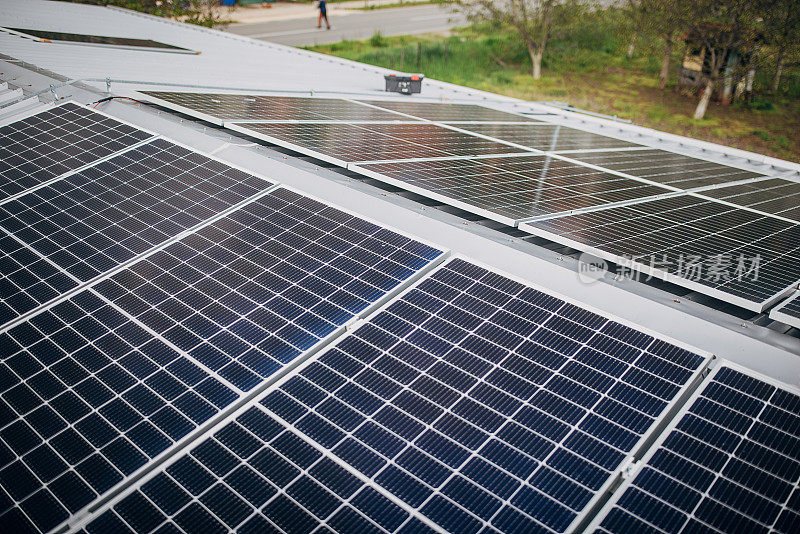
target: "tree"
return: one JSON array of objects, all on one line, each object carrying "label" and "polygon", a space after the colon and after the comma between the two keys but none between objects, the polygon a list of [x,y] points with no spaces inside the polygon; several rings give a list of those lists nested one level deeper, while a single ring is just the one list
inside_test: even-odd
[{"label": "tree", "polygon": [[796,0],[762,0],[761,4],[764,21],[764,31],[765,41],[775,55],[775,70],[770,90],[775,93],[779,88],[781,77],[788,57],[800,53],[800,6]]},{"label": "tree", "polygon": [[584,6],[581,0],[453,0],[457,7],[473,22],[485,21],[510,27],[517,33],[528,51],[532,65],[533,79],[541,78],[541,64],[547,44],[556,26],[579,14]]},{"label": "tree", "polygon": [[758,15],[757,0],[693,0],[692,5],[691,19],[695,21],[690,30],[690,37],[703,47],[707,56],[708,72],[704,77],[704,87],[694,114],[695,119],[703,119],[716,84],[719,79],[729,55],[732,51],[752,48],[758,34]]},{"label": "tree", "polygon": [[691,3],[684,0],[640,0],[641,8],[645,23],[642,28],[649,31],[663,39],[664,46],[659,77],[659,87],[664,90],[669,80],[673,48],[676,40],[690,27],[692,20],[692,14]]}]

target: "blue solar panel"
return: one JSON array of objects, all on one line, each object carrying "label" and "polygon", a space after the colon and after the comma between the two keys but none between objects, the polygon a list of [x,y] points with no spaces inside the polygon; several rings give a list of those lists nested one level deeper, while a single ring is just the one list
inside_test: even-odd
[{"label": "blue solar panel", "polygon": [[[704,364],[706,358],[459,259],[452,260],[274,389],[263,394],[249,411],[258,422],[244,424],[244,415],[172,465],[185,466],[154,475],[161,485],[148,495],[142,487],[89,527],[90,532],[121,524],[136,529],[122,514],[128,500],[145,500],[158,510],[158,528],[166,520],[189,532],[215,520],[226,527],[247,530],[244,525],[263,525],[307,533],[324,523],[327,530],[351,533],[355,527],[338,516],[353,507],[386,532],[412,531],[427,522],[451,532],[563,532],[574,522],[658,418]],[[328,488],[307,494],[294,486],[301,471],[321,458],[349,469],[331,480],[354,480],[352,493],[369,493],[362,500],[330,497],[331,482],[317,477],[312,481]],[[232,515],[215,503],[215,494],[232,494],[248,504]],[[264,484],[262,475],[273,483],[269,492],[250,502],[245,493]],[[253,483],[236,487],[228,479],[237,468],[247,472]],[[184,497],[176,500],[168,480],[179,485]],[[362,490],[361,480],[370,479],[371,486]],[[269,442],[269,453],[257,453]]]},{"label": "blue solar panel", "polygon": [[69,102],[4,126],[0,130],[0,201],[68,172],[76,169],[150,138],[151,134],[79,105]]},{"label": "blue solar panel", "polygon": [[611,533],[646,532],[796,532],[800,521],[800,419],[800,394],[795,390],[776,386],[746,372],[723,365],[704,386],[697,398],[644,463],[642,468],[600,520],[598,531]]},{"label": "blue solar panel", "polygon": [[242,390],[249,390],[381,298],[440,255],[441,251],[281,187],[96,285],[99,292]]},{"label": "blue solar panel", "polygon": [[0,524],[4,532],[48,531],[131,474],[236,399],[238,395],[192,361],[177,352],[90,290],[85,290],[0,335],[0,456]]},{"label": "blue solar panel", "polygon": [[66,300],[49,307],[0,335],[0,465],[0,524],[16,531],[48,531],[93,501],[242,396],[241,392],[252,388],[442,255],[441,251],[283,188],[247,203],[227,215]]},{"label": "blue solar panel", "polygon": [[324,520],[329,530],[339,532],[434,532],[408,511],[347,470],[324,448],[310,443],[298,430],[289,428],[267,413],[261,405],[249,409],[152,477],[89,524],[85,529],[89,534],[164,531],[203,532],[311,532]]},{"label": "blue solar panel", "polygon": [[269,187],[272,183],[162,139],[158,139],[0,205],[0,228],[14,236],[0,238],[3,279],[0,288],[3,304],[0,308],[0,324],[31,310],[64,292],[113,268]]}]

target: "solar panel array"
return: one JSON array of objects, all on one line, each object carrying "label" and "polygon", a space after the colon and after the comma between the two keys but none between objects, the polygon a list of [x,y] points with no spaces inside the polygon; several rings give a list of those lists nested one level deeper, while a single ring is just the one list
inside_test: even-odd
[{"label": "solar panel array", "polygon": [[[3,530],[45,532],[64,524],[114,490],[102,513],[71,526],[91,532],[203,531],[566,532],[594,518],[608,532],[693,527],[790,530],[798,518],[796,394],[722,366],[654,451],[646,449],[696,383],[709,359],[459,258],[450,261],[353,327],[344,328],[422,275],[443,251],[89,110],[68,103],[2,129],[29,148],[12,168],[41,173],[34,181],[10,172],[6,197],[0,200],[0,355],[0,524]],[[551,124],[492,124],[526,119],[480,106],[373,102],[387,111],[350,101],[196,94],[188,107],[266,122],[235,126],[342,163],[372,161],[354,169],[615,259],[634,254],[641,269],[653,258],[676,265],[690,253],[760,260],[742,278],[690,279],[687,273],[662,265],[663,276],[761,311],[800,283],[800,233],[791,204],[796,183],[678,156]],[[612,499],[608,515],[595,516],[631,458],[644,456],[647,466]],[[45,164],[50,142],[76,158],[69,169]],[[90,144],[72,142],[74,132],[94,135]],[[53,125],[57,143],[35,132]],[[411,119],[460,122],[457,127]],[[177,109],[187,103],[165,92]],[[682,190],[710,186],[697,195]],[[330,123],[290,124],[299,119]]]},{"label": "solar panel array", "polygon": [[283,122],[312,121],[406,121],[414,119],[395,113],[378,109],[341,99],[284,97],[274,96],[226,94],[212,93],[182,93],[158,91],[145,91],[141,93],[163,103],[194,111],[226,121],[260,121]]},{"label": "solar panel array", "polygon": [[800,225],[690,195],[649,201],[638,204],[573,215],[519,225],[525,230],[582,249],[588,250],[621,264],[633,263],[637,269],[689,286],[752,310],[760,312],[796,287],[800,278]]},{"label": "solar panel array", "polygon": [[722,365],[704,386],[699,395],[658,446],[600,521],[597,532],[615,533],[644,532],[796,532],[800,519],[800,419],[797,414],[800,406],[800,395],[797,390],[775,385],[745,371]]},{"label": "solar panel array", "polygon": [[745,207],[800,222],[800,182],[792,181],[783,179],[773,178],[752,183],[729,186],[703,192],[704,196],[724,201],[739,206]]},{"label": "solar panel array", "polygon": [[335,123],[309,124],[254,123],[238,122],[230,128],[313,155],[343,166],[350,162],[482,155],[522,153],[526,150],[495,141],[484,139],[429,123],[409,124],[360,124],[356,125]]},{"label": "solar panel array", "polygon": [[529,147],[533,149],[545,151],[554,151],[584,149],[636,147],[638,144],[559,125],[539,123],[535,124],[481,124],[459,125],[464,130]]},{"label": "solar panel array", "polygon": [[395,185],[474,212],[481,211],[485,216],[513,226],[525,219],[611,203],[635,200],[670,193],[671,190],[642,181],[623,177],[564,161],[550,156],[527,155],[518,157],[422,161],[412,163],[394,163],[360,164],[349,168]]},{"label": "solar panel array", "polygon": [[534,123],[540,121],[536,119],[519,114],[505,112],[473,104],[441,103],[407,102],[376,100],[361,100],[363,103],[427,120],[437,122],[470,122],[474,121],[487,122],[514,122],[525,121]]},{"label": "solar panel array", "polygon": [[60,41],[78,43],[95,44],[111,46],[131,47],[149,49],[157,49],[163,51],[176,51],[191,52],[188,49],[181,47],[149,39],[140,39],[129,37],[101,36],[97,35],[53,31],[37,29],[15,28],[7,28],[13,31],[40,38],[43,42]]},{"label": "solar panel array", "polygon": [[0,128],[0,202],[23,191],[81,167],[152,137],[150,134],[114,119],[73,103],[66,103]]},{"label": "solar panel array", "polygon": [[683,155],[656,149],[650,149],[639,151],[577,153],[569,156],[574,159],[623,173],[679,188],[684,190],[751,179],[761,176],[757,173],[734,167],[711,162]]},{"label": "solar panel array", "polygon": [[155,139],[0,204],[3,320],[0,337],[0,524],[5,532],[48,532],[109,491],[129,482],[129,477],[223,411],[233,411],[245,392],[264,384],[266,379],[340,330],[344,323],[377,303],[443,254],[440,250],[294,192],[163,139]]},{"label": "solar panel array", "polygon": [[272,184],[265,180],[235,169],[162,139],[157,139],[0,205],[0,228],[10,235],[5,239],[11,250],[4,250],[0,260],[12,265],[6,272],[2,294],[10,310],[0,315],[0,324],[31,310],[64,292],[117,266],[246,199]]},{"label": "solar panel array", "polygon": [[769,313],[771,318],[785,323],[796,328],[800,328],[800,294],[794,294],[790,299],[776,307]]},{"label": "solar panel array", "polygon": [[214,528],[219,530],[311,532],[321,524],[333,531],[420,532],[426,523],[451,532],[565,532],[609,486],[618,468],[707,362],[705,358],[458,258],[425,279],[261,398],[235,418],[215,429],[209,438],[152,476],[88,525],[87,531],[151,531],[174,528],[189,532]]}]

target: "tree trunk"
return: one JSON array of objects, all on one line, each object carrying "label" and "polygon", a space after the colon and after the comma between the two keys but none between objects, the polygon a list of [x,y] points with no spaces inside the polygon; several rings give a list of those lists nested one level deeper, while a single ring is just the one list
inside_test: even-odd
[{"label": "tree trunk", "polygon": [[634,53],[638,35],[638,30],[633,36],[629,45],[627,52],[627,58],[631,60],[634,54]]},{"label": "tree trunk", "polygon": [[703,119],[707,110],[708,105],[711,99],[713,91],[714,82],[712,78],[707,78],[706,85],[702,93],[693,117],[695,119]]},{"label": "tree trunk", "polygon": [[664,56],[662,62],[661,70],[659,78],[659,88],[663,90],[666,86],[668,82],[671,59],[672,48],[673,44],[671,35],[666,38],[666,40],[664,52]]},{"label": "tree trunk", "polygon": [[543,49],[535,47],[532,45],[528,45],[528,49],[532,64],[533,79],[541,79],[541,63],[543,55]]},{"label": "tree trunk", "polygon": [[777,62],[776,69],[771,85],[770,91],[774,93],[778,91],[783,68],[784,66],[784,53],[782,50],[779,54]]}]

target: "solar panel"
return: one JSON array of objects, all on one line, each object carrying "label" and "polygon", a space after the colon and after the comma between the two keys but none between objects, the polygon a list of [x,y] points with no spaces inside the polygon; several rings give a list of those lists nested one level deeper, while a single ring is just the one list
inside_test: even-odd
[{"label": "solar panel", "polygon": [[691,195],[648,201],[633,205],[520,224],[521,229],[580,250],[588,251],[614,262],[675,283],[760,313],[792,290],[800,279],[800,226]]},{"label": "solar panel", "polygon": [[143,506],[154,519],[139,531],[152,531],[169,519],[186,531],[217,523],[231,529],[274,529],[310,531],[322,522],[332,531],[418,532],[423,521],[453,532],[476,532],[485,527],[494,532],[565,532],[608,486],[622,462],[706,364],[706,358],[457,258],[425,279],[261,398],[235,420],[214,431],[211,437],[152,478],[87,527],[90,533],[125,524],[136,530],[134,509]]},{"label": "solar panel", "polygon": [[515,153],[523,153],[522,149],[427,123],[413,124],[273,124],[240,122],[226,125],[230,128],[342,166],[350,162],[373,161],[390,161],[407,159]]},{"label": "solar panel", "polygon": [[473,104],[440,103],[410,102],[375,100],[362,100],[362,102],[375,106],[432,121],[447,122],[454,121],[459,122],[466,121],[517,122],[522,121],[541,122],[535,119],[519,114],[509,113]]},{"label": "solar panel", "polygon": [[54,41],[60,41],[87,44],[96,44],[100,45],[113,46],[156,49],[160,51],[167,51],[194,52],[185,48],[149,39],[141,39],[129,37],[101,36],[96,35],[61,32],[37,29],[9,28],[10,30],[37,37],[45,42]]},{"label": "solar panel", "polygon": [[596,170],[548,156],[526,156],[514,157],[423,161],[351,165],[350,169],[397,186],[512,226],[524,219],[610,203],[644,198],[671,192],[666,188]]},{"label": "solar panel", "polygon": [[443,253],[439,250],[282,187],[259,198],[96,285],[97,291],[153,330],[242,390],[249,390],[382,298]]},{"label": "solar panel", "polygon": [[703,196],[721,200],[737,205],[752,208],[762,212],[780,216],[800,222],[800,182],[773,178],[765,180],[746,184],[735,185],[704,191]]},{"label": "solar panel", "polygon": [[790,299],[773,309],[770,313],[770,318],[794,327],[800,329],[800,293],[795,293]]},{"label": "solar panel", "polygon": [[6,532],[47,532],[132,474],[236,399],[238,395],[209,372],[162,341],[92,291],[86,289],[0,335],[3,356],[0,369],[0,523]]},{"label": "solar panel", "polygon": [[300,355],[309,350],[442,255],[441,251],[291,191],[280,189],[267,193],[112,276],[40,312],[0,334],[0,351],[7,356],[0,365],[0,524],[14,531],[35,530],[45,533],[126,479],[133,473]]},{"label": "solar panel", "polygon": [[468,131],[506,141],[538,150],[549,151],[584,149],[635,147],[641,146],[630,142],[554,124],[534,123],[536,124],[479,124],[459,125],[458,127]]},{"label": "solar panel", "polygon": [[688,408],[664,435],[653,452],[644,458],[634,479],[625,484],[597,522],[597,532],[615,533],[646,532],[796,532],[800,519],[800,419],[797,414],[800,401],[798,389],[768,380],[742,368],[725,364],[718,367]]},{"label": "solar panel", "polygon": [[328,529],[338,532],[391,532],[400,529],[410,532],[435,532],[406,510],[351,473],[328,451],[308,441],[301,432],[286,426],[272,416],[260,405],[255,405],[144,483],[133,492],[92,521],[85,529],[89,534],[151,532],[159,528],[190,532],[226,532],[235,529],[240,532],[311,532],[324,518]]},{"label": "solar panel", "polygon": [[239,94],[195,93],[152,91],[142,91],[150,100],[157,99],[158,103],[192,114],[201,114],[201,118],[212,117],[220,124],[224,121],[262,121],[295,122],[299,120],[318,121],[328,120],[351,121],[384,121],[413,120],[404,116],[341,99],[289,97]]},{"label": "solar panel", "polygon": [[249,174],[162,139],[157,139],[0,205],[0,227],[16,239],[5,238],[1,259],[10,267],[3,270],[5,279],[0,291],[6,306],[5,313],[0,313],[0,321],[24,313],[70,289],[78,282],[85,282],[156,246],[272,185],[269,181]]},{"label": "solar panel", "polygon": [[69,102],[0,127],[0,202],[33,187],[152,137],[151,134],[79,105]]},{"label": "solar panel", "polygon": [[757,173],[657,149],[626,152],[602,152],[569,154],[571,158],[588,163],[683,189],[688,189],[754,178],[761,176]]}]

